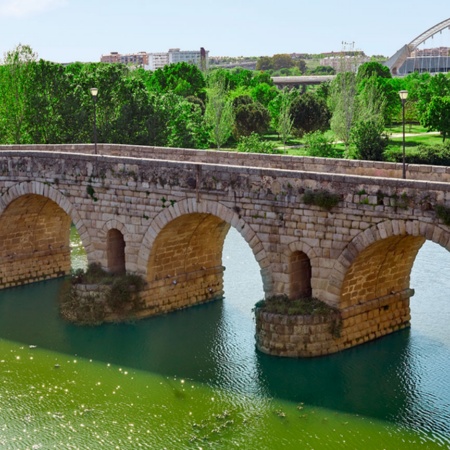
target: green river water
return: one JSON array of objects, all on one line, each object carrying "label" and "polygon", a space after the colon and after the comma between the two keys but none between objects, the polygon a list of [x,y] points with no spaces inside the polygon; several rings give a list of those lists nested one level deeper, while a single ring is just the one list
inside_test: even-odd
[{"label": "green river water", "polygon": [[[290,360],[263,355],[255,350],[252,307],[262,296],[262,285],[258,268],[250,251],[237,233],[231,230],[224,249],[223,262],[225,267],[225,299],[160,317],[124,324],[111,324],[98,327],[79,327],[65,323],[58,317],[57,298],[63,281],[57,280],[0,292],[0,449],[7,449],[401,449],[450,448],[450,317],[449,292],[450,254],[433,244],[426,244],[417,257],[411,284],[417,290],[412,302],[412,328],[336,355],[306,360]],[[74,236],[74,265],[84,264]]]}]

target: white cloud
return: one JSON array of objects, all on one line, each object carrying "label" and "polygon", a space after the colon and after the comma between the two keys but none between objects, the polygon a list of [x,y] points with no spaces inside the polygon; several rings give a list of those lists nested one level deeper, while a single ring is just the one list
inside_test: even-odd
[{"label": "white cloud", "polygon": [[68,0],[0,0],[0,17],[20,17],[33,14],[38,13],[59,7],[66,4]]}]

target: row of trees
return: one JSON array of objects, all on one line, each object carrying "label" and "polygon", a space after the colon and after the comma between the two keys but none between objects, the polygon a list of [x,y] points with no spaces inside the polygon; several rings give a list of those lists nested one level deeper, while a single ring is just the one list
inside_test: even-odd
[{"label": "row of trees", "polygon": [[[398,92],[405,89],[409,91],[406,113],[407,120],[420,122],[429,129],[441,131],[445,139],[450,130],[450,77],[446,75],[413,74],[404,78],[392,78],[387,68],[377,63],[364,63],[356,74],[350,71],[339,73],[333,82],[305,92],[296,89],[289,91],[277,90],[267,72],[238,69],[216,69],[205,75],[194,66],[182,63],[167,66],[152,73],[141,69],[132,69],[121,64],[76,63],[65,66],[38,59],[30,47],[21,45],[7,53],[0,68],[0,143],[79,143],[92,141],[93,103],[89,88],[97,87],[99,91],[97,106],[98,142],[199,148],[222,147],[239,141],[255,133],[262,136],[270,131],[277,133],[284,145],[292,135],[301,137],[307,134],[310,147],[322,147],[326,156],[332,156],[329,139],[317,134],[331,129],[335,140],[343,141],[347,150],[346,155],[380,160],[387,141],[384,132],[385,127],[401,118],[401,105]],[[351,153],[352,143],[356,145],[356,153]]]},{"label": "row of trees", "polygon": [[288,54],[276,54],[271,57],[269,56],[265,56],[258,58],[256,65],[256,70],[261,70],[265,71],[273,76],[298,76],[303,74],[316,75],[332,75],[336,73],[335,69],[330,66],[324,66],[318,65],[313,68],[309,67],[304,59],[294,58]]}]

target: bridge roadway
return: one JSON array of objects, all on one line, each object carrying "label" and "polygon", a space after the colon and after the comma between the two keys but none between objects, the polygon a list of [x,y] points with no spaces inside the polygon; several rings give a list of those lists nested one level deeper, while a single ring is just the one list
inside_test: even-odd
[{"label": "bridge roadway", "polygon": [[[147,280],[141,308],[136,314],[140,317],[164,313],[221,297],[223,293],[222,245],[229,228],[235,227],[252,250],[260,269],[266,296],[285,294],[291,298],[313,296],[336,308],[339,314],[339,333],[331,333],[329,325],[313,323],[292,329],[286,321],[260,327],[257,347],[264,351],[285,356],[311,356],[335,352],[409,326],[410,272],[417,252],[427,239],[450,249],[450,228],[437,216],[436,205],[450,207],[450,167],[407,166],[407,180],[401,179],[402,164],[327,159],[99,144],[99,155],[93,155],[93,145],[0,146],[0,288],[6,288],[68,274],[70,270],[69,232],[71,223],[78,229],[89,263],[97,262],[112,272],[128,271],[140,274]],[[324,192],[338,197],[338,204],[326,210],[318,194]]]},{"label": "bridge roadway", "polygon": [[330,82],[337,76],[333,75],[306,75],[302,76],[280,76],[272,77],[272,80],[276,86],[280,88],[289,87],[298,87],[302,86],[304,88],[311,85],[318,85],[326,82]]}]

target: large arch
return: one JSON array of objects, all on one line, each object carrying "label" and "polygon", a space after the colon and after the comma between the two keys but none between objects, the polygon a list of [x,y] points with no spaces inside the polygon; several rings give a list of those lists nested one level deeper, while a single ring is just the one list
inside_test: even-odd
[{"label": "large arch", "polygon": [[408,44],[408,46],[412,51],[416,48],[421,44],[431,37],[444,30],[450,27],[450,18],[435,25],[419,35]]},{"label": "large arch", "polygon": [[71,267],[69,238],[71,222],[78,224],[78,230],[83,232],[82,224],[79,216],[70,203],[60,192],[50,186],[34,182],[25,182],[11,186],[0,199],[0,241],[1,277],[0,288],[19,285],[64,275],[70,272]]},{"label": "large arch", "polygon": [[408,44],[405,45],[394,54],[385,64],[390,69],[392,74],[396,75],[401,66],[417,47],[431,37],[444,30],[445,29],[450,27],[450,19],[447,19],[435,25],[419,35]]},{"label": "large arch", "polygon": [[213,202],[205,200],[199,201],[191,198],[182,200],[177,202],[172,206],[164,209],[153,219],[143,239],[139,252],[138,260],[139,272],[143,275],[148,276],[148,263],[153,245],[161,230],[172,221],[182,216],[186,216],[190,214],[207,214],[215,216],[235,228],[249,245],[253,252],[256,260],[262,269],[268,266],[268,256],[263,246],[256,233],[247,222],[243,219],[233,210],[217,202]]},{"label": "large arch", "polygon": [[450,234],[448,230],[440,225],[418,221],[388,220],[371,227],[360,233],[352,240],[342,252],[335,263],[330,275],[327,291],[332,294],[332,299],[329,303],[341,309],[347,308],[401,292],[406,292],[409,288],[410,273],[417,253],[426,240],[430,240],[450,250]]},{"label": "large arch", "polygon": [[140,272],[148,281],[147,307],[163,311],[177,309],[206,301],[223,295],[223,277],[222,254],[224,240],[230,227],[236,228],[251,248],[261,268],[264,287],[272,285],[268,257],[256,233],[235,211],[219,203],[207,201],[198,202],[194,199],[184,199],[163,210],[152,222],[143,240],[138,257]]}]

